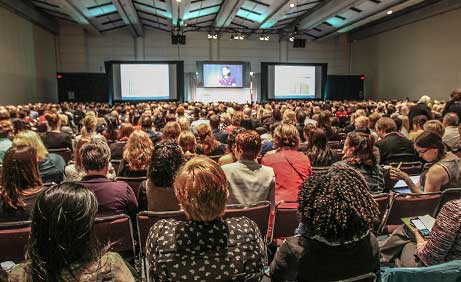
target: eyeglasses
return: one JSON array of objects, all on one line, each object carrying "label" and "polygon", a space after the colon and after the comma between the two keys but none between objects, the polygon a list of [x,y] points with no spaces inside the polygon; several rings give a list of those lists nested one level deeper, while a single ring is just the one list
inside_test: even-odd
[{"label": "eyeglasses", "polygon": [[426,153],[429,149],[430,151],[430,148],[426,148],[426,149],[418,151],[419,150],[416,150],[418,154],[421,154],[419,155]]}]

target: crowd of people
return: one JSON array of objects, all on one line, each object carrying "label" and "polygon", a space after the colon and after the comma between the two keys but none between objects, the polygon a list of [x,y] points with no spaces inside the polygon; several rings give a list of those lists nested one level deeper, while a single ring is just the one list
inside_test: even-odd
[{"label": "crowd of people", "polygon": [[[414,102],[407,100],[383,101],[274,101],[256,104],[155,102],[109,104],[68,102],[59,104],[43,103],[0,107],[0,161],[1,167],[0,222],[33,220],[26,261],[9,270],[7,281],[107,281],[134,281],[137,274],[121,257],[98,243],[94,236],[94,222],[97,215],[127,214],[134,220],[138,212],[184,210],[187,221],[163,219],[151,227],[145,249],[150,281],[261,281],[267,264],[272,281],[328,281],[344,279],[379,270],[380,262],[393,263],[397,266],[429,266],[461,258],[461,200],[454,200],[445,205],[436,220],[434,234],[429,239],[400,236],[399,246],[389,246],[393,241],[377,242],[376,227],[382,218],[372,194],[389,193],[388,180],[403,180],[414,194],[430,193],[461,186],[461,164],[457,153],[461,146],[459,123],[461,112],[461,90],[452,92],[449,102],[433,101],[427,95]],[[254,222],[245,217],[222,219],[226,204],[252,204],[269,200],[273,209],[279,201],[294,201],[298,203],[299,226],[272,255],[268,255],[264,236]],[[425,165],[418,183],[398,167],[404,162],[420,162]],[[147,177],[136,192],[126,183],[115,177]],[[72,152],[72,160],[67,163],[55,149],[67,149]]]}]

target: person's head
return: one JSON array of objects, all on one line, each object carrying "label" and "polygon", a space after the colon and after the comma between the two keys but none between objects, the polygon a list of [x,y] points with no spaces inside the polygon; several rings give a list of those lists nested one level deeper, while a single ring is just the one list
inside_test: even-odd
[{"label": "person's head", "polygon": [[37,152],[38,161],[42,161],[43,160],[47,157],[48,153],[48,152],[41,139],[38,134],[33,131],[29,130],[25,130],[20,132],[14,137],[13,142],[13,146],[30,146],[34,148]]},{"label": "person's head", "polygon": [[276,148],[282,148],[295,149],[298,147],[299,143],[299,133],[297,129],[294,125],[282,123],[280,123],[275,129],[273,134],[274,140],[274,144]]},{"label": "person's head", "polygon": [[237,127],[240,126],[243,119],[243,113],[241,112],[235,112],[232,117],[232,125]]},{"label": "person's head", "polygon": [[301,220],[305,227],[306,233],[304,236],[311,238],[321,238],[330,242],[342,244],[352,240],[365,236],[373,227],[379,219],[379,211],[378,206],[370,194],[367,183],[360,172],[347,165],[335,165],[330,168],[327,173],[313,174],[305,181],[298,195],[298,210]]},{"label": "person's head", "polygon": [[373,148],[375,139],[372,135],[364,133],[356,132],[350,132],[347,136],[344,148],[345,155],[344,157],[347,162],[372,166],[377,164],[377,160],[375,155],[373,152]]},{"label": "person's head", "polygon": [[206,157],[199,156],[190,160],[180,169],[175,178],[174,185],[175,194],[179,202],[184,210],[186,215],[190,220],[201,221],[212,221],[220,217],[224,214],[225,206],[228,195],[228,184],[224,173],[220,166],[214,161]]},{"label": "person's head", "polygon": [[170,140],[156,144],[149,166],[147,174],[150,186],[163,187],[173,187],[173,183],[175,175],[184,162],[184,156],[182,151],[179,145]]},{"label": "person's head", "polygon": [[180,126],[180,127],[182,131],[186,130],[190,130],[190,121],[186,116],[183,116],[179,117],[177,121]]},{"label": "person's head", "polygon": [[296,112],[296,122],[300,124],[304,124],[304,123],[306,119],[306,112],[304,110],[300,110]]},{"label": "person's head", "polygon": [[61,125],[61,121],[59,116],[57,113],[51,112],[45,114],[45,118],[47,122],[47,124],[50,130],[59,130]]},{"label": "person's head", "polygon": [[431,102],[431,98],[429,96],[425,95],[419,98],[421,99],[418,100],[418,104],[419,103],[429,104]]},{"label": "person's head", "polygon": [[460,101],[461,99],[461,89],[456,89],[451,92],[450,97],[452,101]]},{"label": "person's head", "polygon": [[459,120],[458,116],[456,113],[450,112],[446,114],[445,115],[443,118],[443,123],[444,127],[451,126],[458,126]]},{"label": "person's head", "polygon": [[309,140],[309,137],[312,131],[312,130],[316,128],[314,124],[309,123],[305,125],[303,129],[303,133],[305,140]]},{"label": "person's head", "polygon": [[430,120],[426,122],[423,127],[424,131],[431,131],[441,136],[443,136],[445,131],[445,129],[442,123],[443,122],[441,122],[437,120]]},{"label": "person's head", "polygon": [[356,129],[367,129],[369,124],[369,118],[365,116],[359,116],[355,118],[354,123]]},{"label": "person's head", "polygon": [[308,136],[308,147],[311,148],[315,147],[319,149],[324,150],[327,148],[327,141],[328,143],[327,137],[324,130],[320,128],[313,128],[310,132]]},{"label": "person's head", "polygon": [[371,113],[368,117],[369,121],[369,125],[368,125],[370,129],[375,130],[375,126],[377,122],[381,117],[382,116],[378,113]]},{"label": "person's head", "polygon": [[413,128],[417,130],[422,130],[424,125],[424,123],[426,123],[428,119],[427,118],[425,115],[418,115],[414,117],[412,122],[413,124]]},{"label": "person's head", "polygon": [[123,158],[127,163],[129,169],[135,171],[146,170],[151,158],[153,149],[153,144],[147,133],[141,130],[135,130],[130,136],[124,148]]},{"label": "person's head", "polygon": [[425,131],[416,138],[414,145],[415,149],[421,158],[428,162],[434,162],[438,161],[443,158],[446,154],[446,149],[445,145],[442,140],[442,137],[438,134],[431,131]]},{"label": "person's head", "polygon": [[393,119],[386,117],[381,117],[376,123],[376,131],[379,136],[379,137],[383,138],[385,135],[396,131],[397,129],[397,127]]},{"label": "person's head", "polygon": [[234,153],[237,159],[241,159],[252,160],[256,159],[260,152],[261,148],[261,143],[262,143],[260,135],[255,131],[251,130],[247,130],[240,133],[236,136],[235,141]]},{"label": "person's head", "polygon": [[212,129],[216,129],[219,128],[220,122],[220,117],[217,115],[212,115],[209,117],[210,123],[210,125]]},{"label": "person's head", "polygon": [[83,136],[90,135],[94,133],[96,131],[98,120],[94,113],[95,112],[89,112],[86,116],[82,121],[83,127],[81,132]]},{"label": "person's head", "polygon": [[91,141],[91,138],[87,137],[81,137],[78,141],[75,146],[74,154],[75,166],[79,169],[83,169],[82,160],[80,152],[80,150],[83,146],[85,144]]},{"label": "person's head", "polygon": [[85,170],[88,174],[103,175],[105,176],[107,174],[108,166],[110,161],[111,155],[110,149],[106,142],[98,140],[91,140],[91,141],[83,145],[80,150],[80,154],[82,161],[82,165]]},{"label": "person's head", "polygon": [[118,140],[121,141],[127,141],[130,136],[133,133],[134,129],[134,128],[131,123],[122,123],[122,124],[118,132]]},{"label": "person's head", "polygon": [[9,149],[4,156],[3,164],[1,189],[0,193],[4,203],[7,208],[15,210],[22,209],[26,206],[22,196],[22,192],[27,189],[40,187],[42,183],[40,176],[37,159],[37,152],[32,146],[16,146]]},{"label": "person's head", "polygon": [[188,152],[193,153],[195,153],[196,145],[197,144],[195,136],[191,131],[187,130],[181,132],[178,138],[178,143],[179,145],[182,149],[184,153]]},{"label": "person's head", "polygon": [[76,263],[84,265],[98,260],[102,251],[99,247],[93,230],[95,217],[98,210],[97,200],[93,193],[82,185],[75,182],[64,182],[56,187],[52,187],[44,191],[38,198],[32,214],[32,221],[28,255],[31,261],[31,272],[33,281],[57,281],[64,270],[75,276],[80,269],[75,269]]},{"label": "person's head", "polygon": [[214,136],[212,132],[211,127],[207,124],[200,124],[197,128],[197,134],[199,138],[199,143],[203,150],[205,154],[208,154],[214,151],[217,147],[219,145]]},{"label": "person's head", "polygon": [[176,122],[168,122],[163,129],[163,131],[162,140],[166,140],[165,141],[170,139],[176,142],[179,135],[181,131],[181,129],[180,125]]},{"label": "person's head", "polygon": [[224,66],[222,69],[222,75],[225,76],[229,76],[230,74],[230,67],[228,66]]},{"label": "person's head", "polygon": [[8,119],[3,119],[5,120],[0,120],[0,138],[12,138],[13,136],[13,126],[12,122]]},{"label": "person's head", "polygon": [[152,128],[153,122],[151,117],[147,115],[145,115],[141,117],[140,121],[141,127],[145,130],[151,130]]},{"label": "person's head", "polygon": [[290,109],[288,109],[283,112],[282,123],[292,124],[296,124],[296,115],[294,111]]}]

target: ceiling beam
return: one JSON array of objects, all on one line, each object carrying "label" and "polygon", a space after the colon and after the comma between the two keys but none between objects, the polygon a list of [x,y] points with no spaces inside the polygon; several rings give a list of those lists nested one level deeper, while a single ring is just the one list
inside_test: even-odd
[{"label": "ceiling beam", "polygon": [[113,3],[124,22],[126,24],[130,27],[130,30],[134,37],[144,37],[144,31],[143,26],[139,18],[136,10],[132,1],[130,0],[112,0],[112,4]]},{"label": "ceiling beam", "polygon": [[90,16],[88,12],[88,11],[84,5],[83,1],[79,0],[63,0],[58,2],[60,6],[73,20],[82,25],[88,30],[94,32],[92,33],[100,34],[100,32],[96,26],[89,20]]},{"label": "ceiling beam", "polygon": [[169,7],[172,17],[172,25],[174,26],[183,25],[184,23],[184,16],[189,12],[191,3],[190,4],[191,0],[182,0],[181,2],[177,2],[177,0],[170,0],[167,6]]},{"label": "ceiling beam", "polygon": [[324,22],[328,19],[334,16],[343,10],[348,9],[363,1],[361,0],[330,0],[327,2],[318,9],[317,9],[300,19],[298,23],[300,30],[304,30],[313,28]]},{"label": "ceiling beam", "polygon": [[266,18],[259,26],[260,29],[268,29],[275,25],[277,22],[291,10],[296,9],[295,7],[291,8],[290,4],[294,2],[290,0],[286,0],[284,1],[280,1],[283,3],[275,9],[273,13]]},{"label": "ceiling beam", "polygon": [[0,0],[0,6],[16,14],[49,31],[54,34],[59,34],[59,26],[58,22],[53,19],[52,17],[46,16],[39,11],[32,3],[21,0]]},{"label": "ceiling beam", "polygon": [[216,17],[215,21],[214,26],[219,28],[226,27],[230,25],[233,19],[240,8],[244,3],[247,0],[225,0],[222,5],[218,14]]}]

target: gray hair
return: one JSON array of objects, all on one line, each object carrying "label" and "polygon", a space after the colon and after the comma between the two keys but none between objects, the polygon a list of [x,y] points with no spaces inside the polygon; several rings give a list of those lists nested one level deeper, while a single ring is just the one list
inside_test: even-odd
[{"label": "gray hair", "polygon": [[108,164],[110,160],[111,156],[110,149],[106,142],[99,140],[93,140],[83,145],[79,152],[81,156],[83,166],[86,171],[91,170],[99,171],[105,168]]},{"label": "gray hair", "polygon": [[443,120],[446,124],[448,126],[457,126],[459,121],[458,115],[456,113],[450,112],[444,116]]}]

